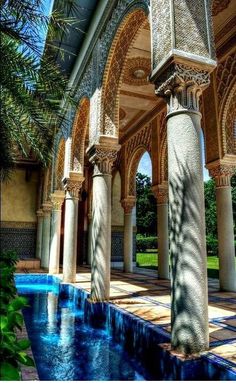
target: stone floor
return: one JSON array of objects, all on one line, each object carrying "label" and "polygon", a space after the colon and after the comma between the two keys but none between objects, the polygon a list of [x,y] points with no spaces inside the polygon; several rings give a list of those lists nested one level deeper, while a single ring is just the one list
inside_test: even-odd
[{"label": "stone floor", "polygon": [[[111,282],[110,301],[121,308],[158,326],[164,331],[170,333],[170,282],[166,280],[158,280],[154,271],[135,268],[134,273],[128,273],[124,274],[121,270],[112,270],[111,277]],[[209,311],[210,353],[212,357],[216,356],[219,358],[223,358],[222,362],[227,364],[230,368],[236,371],[236,293],[219,292],[219,284],[217,279],[209,279]],[[76,282],[74,285],[89,292],[90,290],[90,269],[87,267],[80,267],[78,271]],[[31,272],[42,272],[42,270],[34,270]]]}]

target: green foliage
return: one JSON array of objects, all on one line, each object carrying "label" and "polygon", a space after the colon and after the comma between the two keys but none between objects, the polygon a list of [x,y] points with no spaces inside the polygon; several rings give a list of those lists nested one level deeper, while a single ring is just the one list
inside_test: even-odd
[{"label": "green foliage", "polygon": [[[68,105],[72,100],[67,86],[68,81],[61,69],[55,62],[55,55],[60,54],[59,44],[53,44],[52,42],[59,39],[61,34],[72,27],[77,28],[78,18],[65,18],[65,7],[75,8],[74,1],[66,2],[58,2],[58,9],[53,12],[51,16],[46,16],[45,11],[46,0],[1,0],[0,5],[1,22],[0,27],[0,50],[2,59],[0,69],[0,100],[1,104],[0,113],[0,169],[2,178],[6,177],[13,166],[15,156],[19,153],[24,156],[33,155],[41,164],[46,165],[51,161],[53,140],[57,128],[64,122],[63,116]],[[48,33],[45,52],[42,56],[44,47],[46,33]],[[65,101],[63,110],[61,106],[61,100]]]},{"label": "green foliage", "polygon": [[152,193],[151,188],[151,181],[149,176],[141,174],[142,173],[137,173],[136,179],[137,207],[136,220],[137,218],[137,232],[149,236],[156,234],[157,226],[157,217],[156,202],[155,198]]},{"label": "green foliage", "polygon": [[34,362],[32,358],[29,357],[25,351],[30,345],[30,341],[27,339],[18,340],[16,334],[16,330],[22,330],[23,321],[23,317],[20,310],[27,305],[27,298],[16,296],[16,289],[14,283],[14,277],[15,265],[17,261],[17,257],[15,252],[4,252],[0,254],[0,288],[1,294],[0,317],[0,338],[1,336],[0,353],[1,366],[0,369],[0,380],[10,381],[13,380],[20,380],[20,367],[22,364],[28,366],[34,366]]},{"label": "green foliage", "polygon": [[206,236],[206,243],[207,251],[207,255],[213,256],[217,256],[218,254],[218,239],[213,236],[210,234]]},{"label": "green foliage", "polygon": [[154,236],[150,237],[146,237],[139,234],[136,237],[136,248],[138,252],[144,252],[148,250],[146,249],[157,249],[157,237]]}]

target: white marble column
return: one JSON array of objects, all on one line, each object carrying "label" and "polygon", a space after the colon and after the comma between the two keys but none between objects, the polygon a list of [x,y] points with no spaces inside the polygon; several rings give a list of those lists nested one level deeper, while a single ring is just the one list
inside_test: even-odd
[{"label": "white marble column", "polygon": [[128,273],[132,273],[133,271],[133,223],[132,214],[133,208],[135,205],[136,201],[135,197],[130,196],[122,200],[121,203],[124,210],[124,272]]},{"label": "white marble column", "polygon": [[37,216],[37,231],[36,248],[36,257],[37,259],[41,259],[42,251],[42,240],[43,222],[43,210],[41,209],[39,209],[36,214]]},{"label": "white marble column", "polygon": [[78,207],[80,190],[84,179],[82,173],[76,172],[69,172],[69,178],[65,178],[63,181],[65,186],[66,193],[65,200],[65,215],[64,238],[63,265],[63,281],[68,283],[76,281],[76,271],[77,249],[77,239],[78,217]]},{"label": "white marble column", "polygon": [[61,226],[61,209],[63,201],[64,201],[65,195],[64,191],[57,190],[52,195],[51,193],[52,208],[51,231],[50,255],[49,264],[49,274],[59,274],[60,249]]},{"label": "white marble column", "polygon": [[219,271],[220,289],[224,291],[236,291],[236,279],[235,258],[234,235],[233,219],[232,200],[231,185],[230,180],[235,171],[235,166],[229,166],[223,164],[219,164],[210,170],[210,175],[214,177],[216,184],[216,202],[217,218],[218,240],[219,262]]},{"label": "white marble column", "polygon": [[[110,291],[110,269],[111,247],[111,172],[113,161],[115,160],[119,146],[113,144],[111,138],[111,143],[95,145],[89,149],[90,162],[94,165],[93,184],[93,204],[92,237],[92,241],[91,245],[92,255],[91,282],[91,299],[95,301],[103,301],[109,299]],[[108,136],[106,140],[110,140]]]},{"label": "white marble column", "polygon": [[169,279],[169,244],[168,221],[168,187],[167,183],[165,184],[156,185],[152,187],[153,193],[157,200],[157,226],[158,248],[158,279]]},{"label": "white marble column", "polygon": [[174,65],[172,69],[171,76],[157,89],[157,93],[166,98],[168,102],[167,125],[168,167],[170,234],[171,280],[171,342],[172,348],[186,354],[198,353],[209,348],[208,309],[207,266],[205,232],[205,219],[204,190],[200,140],[201,124],[201,115],[199,111],[199,97],[202,91],[209,83],[209,73],[202,70]]},{"label": "white marble column", "polygon": [[50,236],[50,225],[51,213],[51,209],[52,207],[51,202],[48,201],[48,202],[42,204],[43,214],[43,219],[42,238],[42,244],[41,267],[46,268],[50,267],[49,266],[49,256]]}]

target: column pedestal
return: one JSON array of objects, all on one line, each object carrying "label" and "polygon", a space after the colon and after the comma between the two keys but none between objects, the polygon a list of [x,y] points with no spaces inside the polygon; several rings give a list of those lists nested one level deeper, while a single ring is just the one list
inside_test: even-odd
[{"label": "column pedestal", "polygon": [[37,214],[37,219],[38,217],[37,224],[37,231],[36,248],[36,257],[37,259],[41,259],[42,253],[42,241],[43,223],[43,210],[41,209],[39,210],[38,210],[36,214]]},{"label": "column pedestal", "polygon": [[52,209],[52,214],[51,227],[52,231],[51,236],[50,252],[49,269],[49,274],[58,274],[59,272],[60,249],[61,224],[61,207],[64,200],[65,194],[63,191],[58,190],[52,194],[51,193]]},{"label": "column pedestal", "polygon": [[132,212],[136,202],[135,197],[127,197],[121,201],[122,206],[124,210],[124,272],[128,273],[132,273],[133,271],[133,227]]},{"label": "column pedestal", "polygon": [[44,216],[43,217],[42,239],[42,248],[41,263],[41,267],[46,268],[50,267],[49,266],[49,256],[50,236],[50,229],[51,209],[52,207],[50,202],[42,204],[43,212]]},{"label": "column pedestal", "polygon": [[71,283],[76,281],[76,271],[77,249],[77,238],[78,216],[78,211],[79,195],[80,191],[84,178],[81,173],[73,172],[69,172],[69,178],[64,179],[63,181],[65,185],[66,194],[65,199],[65,219],[64,242],[63,265],[63,281],[67,283]]}]

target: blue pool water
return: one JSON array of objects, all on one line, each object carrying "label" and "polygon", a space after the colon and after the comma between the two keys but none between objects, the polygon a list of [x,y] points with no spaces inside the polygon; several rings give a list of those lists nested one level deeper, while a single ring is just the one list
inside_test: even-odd
[{"label": "blue pool water", "polygon": [[135,360],[131,358],[119,344],[115,343],[108,331],[103,329],[94,329],[84,322],[84,318],[83,311],[77,308],[73,300],[63,299],[59,294],[59,285],[42,284],[33,282],[24,284],[23,279],[17,279],[17,284],[18,292],[28,298],[30,307],[25,308],[23,312],[27,329],[32,345],[32,349],[36,364],[40,380],[134,380],[145,380],[141,366]]}]

